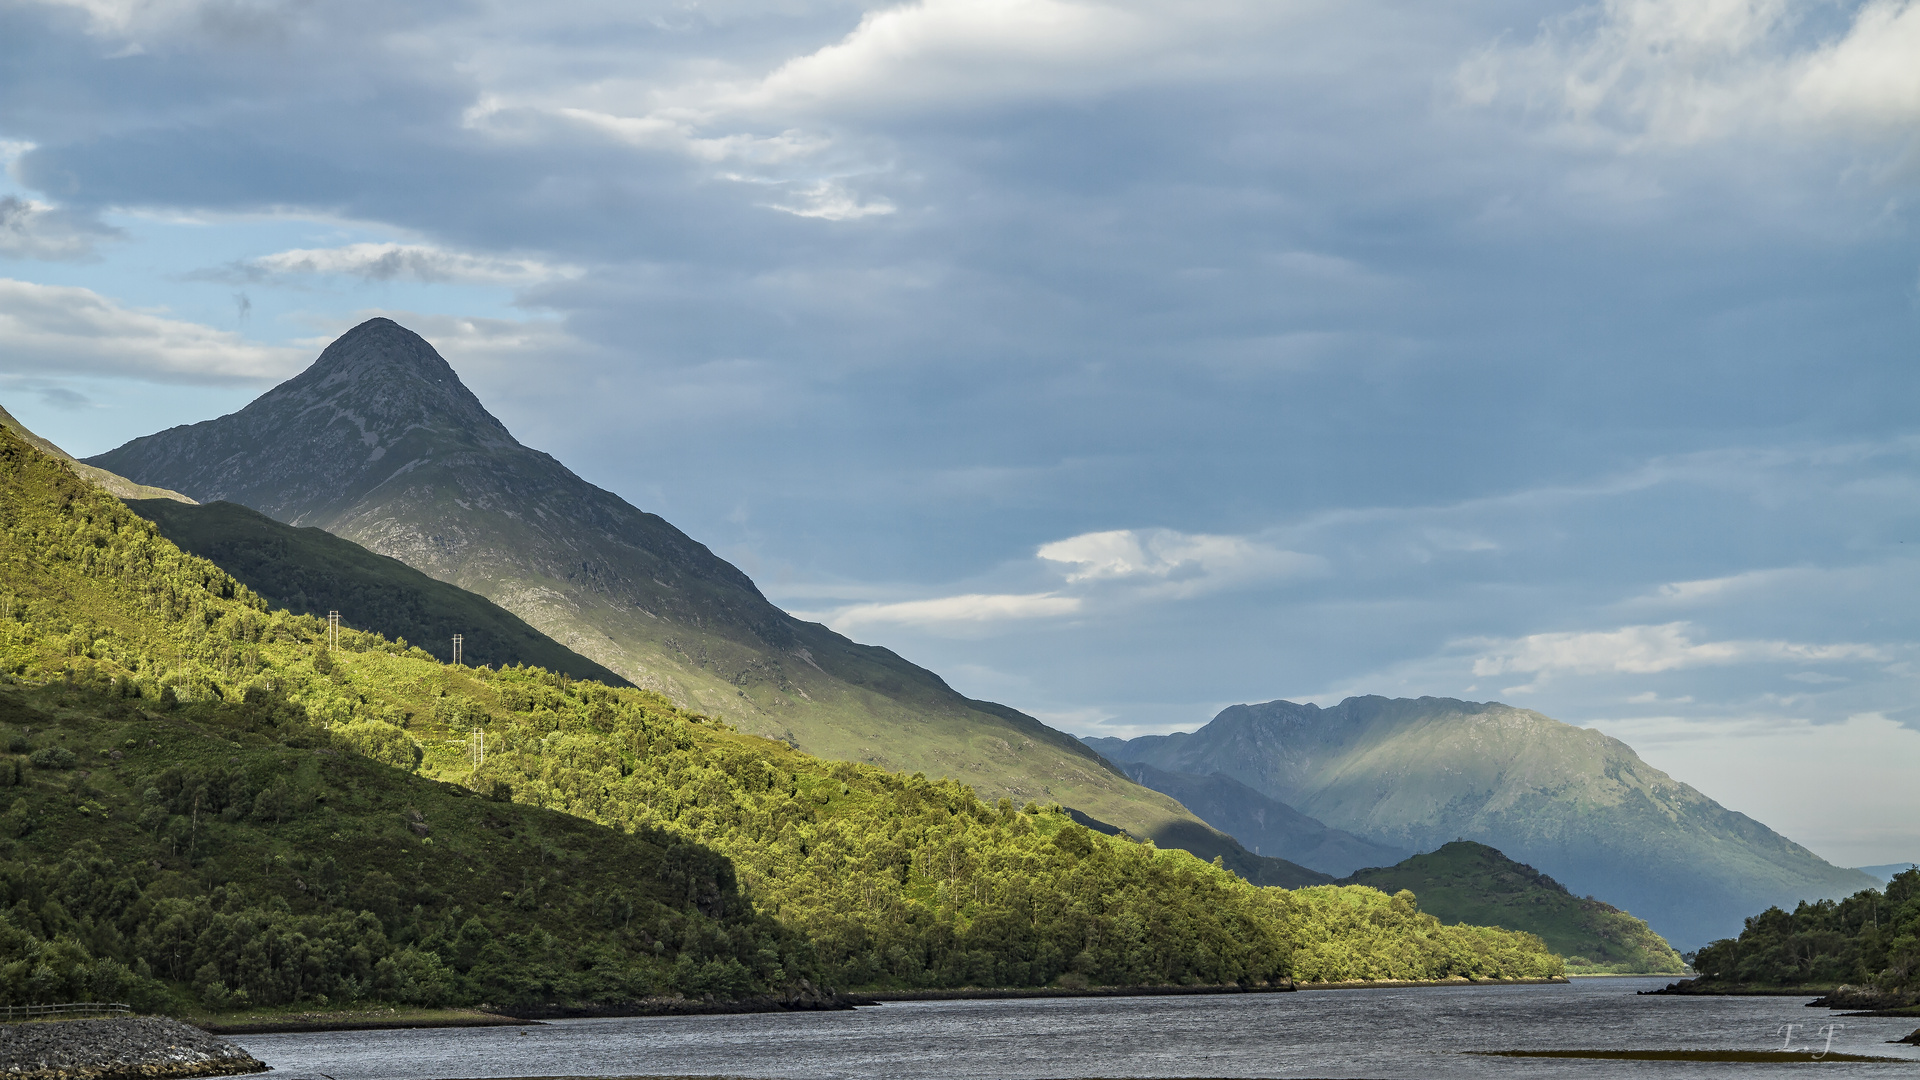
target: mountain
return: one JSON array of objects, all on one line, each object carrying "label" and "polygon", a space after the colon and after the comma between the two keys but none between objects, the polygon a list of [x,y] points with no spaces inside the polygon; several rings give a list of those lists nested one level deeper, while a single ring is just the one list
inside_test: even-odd
[{"label": "mountain", "polygon": [[1416,893],[1422,910],[1449,924],[1494,925],[1535,934],[1566,959],[1570,973],[1676,973],[1686,971],[1685,961],[1641,920],[1599,900],[1577,898],[1555,880],[1487,845],[1457,840],[1429,853],[1415,855],[1393,866],[1363,869],[1341,880],[1341,884],[1363,884],[1391,894],[1403,889]]},{"label": "mountain", "polygon": [[1836,867],[1749,817],[1733,812],[1641,760],[1621,741],[1505,704],[1357,697],[1327,709],[1284,701],[1229,707],[1196,733],[1087,741],[1110,759],[1200,775],[1221,772],[1320,821],[1379,843],[1419,851],[1462,837],[1484,843],[1547,872],[1580,894],[1596,894],[1642,917],[1666,939],[1685,949],[1738,931],[1746,915],[1773,905],[1846,895],[1876,883],[1860,871]]},{"label": "mountain", "polygon": [[0,425],[12,430],[28,443],[44,453],[63,462],[80,477],[120,498],[127,499],[161,499],[189,503],[194,501],[175,491],[138,484],[107,470],[78,461],[54,444],[30,431],[1,406]]},{"label": "mountain", "polygon": [[1884,864],[1856,868],[1862,872],[1877,880],[1883,885],[1890,883],[1895,876],[1919,865],[1912,862]]},{"label": "mountain", "polygon": [[1260,854],[1276,856],[1333,876],[1346,875],[1363,867],[1382,866],[1407,857],[1407,850],[1376,843],[1328,826],[1221,773],[1206,776],[1166,771],[1138,761],[1121,763],[1122,770],[1136,782],[1173,797],[1207,823]]},{"label": "mountain", "polygon": [[1081,742],[1008,707],[964,698],[933,674],[882,648],[859,645],[820,625],[798,620],[768,602],[747,576],[662,519],[586,482],[548,455],[520,445],[424,339],[389,320],[374,318],[333,342],[309,368],[232,415],[143,437],[88,461],[143,483],[165,485],[204,502],[234,501],[288,524],[318,527],[494,601],[567,647],[680,704],[820,756],[956,778],[988,797],[1060,802],[1145,839],[1215,857],[1259,884],[1299,884],[1319,876],[1289,863],[1257,857],[1165,796],[1136,785]]},{"label": "mountain", "polygon": [[1275,980],[1554,976],[1565,967],[1536,937],[1495,928],[1443,926],[1411,900],[1361,886],[1261,889],[1212,861],[1083,828],[1058,804],[985,803],[961,783],[818,759],[681,709],[654,692],[582,681],[534,668],[451,667],[385,638],[280,610],[6,429],[0,435],[0,761],[0,897],[0,1004],[79,999],[230,1006],[475,1003],[611,1007],[645,996],[820,1000],[807,984],[917,988],[1273,984]]},{"label": "mountain", "polygon": [[399,562],[316,528],[289,526],[228,501],[201,505],[154,499],[126,501],[132,510],[156,524],[165,537],[183,549],[215,564],[277,608],[324,618],[333,610],[352,612],[356,618],[345,625],[408,641],[439,660],[452,661],[452,635],[461,634],[463,663],[496,666],[524,664],[614,685],[628,685],[617,674],[557,643],[486,598],[432,578]]}]

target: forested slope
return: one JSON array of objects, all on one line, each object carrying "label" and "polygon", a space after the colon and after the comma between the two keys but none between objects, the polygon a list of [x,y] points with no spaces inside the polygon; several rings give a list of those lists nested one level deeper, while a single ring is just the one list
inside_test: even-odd
[{"label": "forested slope", "polygon": [[[440,982],[449,1001],[480,1001],[529,979],[541,993],[607,1000],[649,991],[740,996],[791,988],[800,971],[843,987],[1258,982],[1280,979],[1547,975],[1561,965],[1532,935],[1444,925],[1417,910],[1413,896],[1360,888],[1263,889],[1187,853],[1088,832],[1056,806],[988,805],[960,784],[819,759],[685,712],[652,692],[584,683],[536,669],[458,669],[373,634],[348,631],[330,652],[320,620],[275,611],[212,564],[180,552],[148,523],[13,436],[0,430],[0,674],[36,713],[15,722],[32,753],[0,772],[24,784],[3,873],[26,905],[0,916],[0,941],[16,998],[47,994],[30,974],[121,962],[214,1005],[251,986],[293,987],[278,994],[404,996],[408,983],[379,973],[379,958],[459,974]],[[282,903],[289,918],[338,917],[385,936],[365,949],[321,926],[356,981],[302,981],[304,958],[270,945]],[[472,974],[486,950],[462,915],[496,938],[543,927],[555,940],[532,973]],[[154,912],[162,899],[195,906],[191,957],[156,967]],[[303,909],[315,881],[267,855],[334,866],[335,907]],[[217,959],[253,943],[271,975],[255,979]],[[109,858],[95,886],[64,894],[76,863]],[[391,921],[373,906],[384,893],[400,898]],[[515,855],[501,838],[524,838],[537,856]],[[350,750],[368,759],[315,759],[321,750]],[[429,786],[414,770],[462,782]],[[46,916],[53,898],[75,921]],[[325,889],[334,875],[309,869]]]},{"label": "forested slope", "polygon": [[[1257,883],[1289,885],[1318,879],[1280,860],[1261,859],[1163,795],[1135,784],[1076,739],[1006,706],[965,698],[936,675],[883,648],[859,644],[819,624],[797,619],[768,601],[748,576],[666,521],[585,480],[553,458],[519,443],[426,340],[390,320],[378,317],[356,326],[326,348],[314,364],[234,414],[145,436],[90,460],[91,464],[209,501],[234,501],[289,524],[316,526],[494,601],[564,645],[681,705],[819,756],[956,779],[991,797],[1061,803],[1160,843],[1215,857]],[[346,609],[349,624],[368,625],[362,614]]]},{"label": "forested slope", "polygon": [[1362,869],[1343,879],[1343,883],[1366,885],[1389,892],[1409,890],[1420,896],[1423,909],[1445,922],[1493,925],[1535,933],[1566,959],[1572,973],[1675,973],[1687,970],[1683,958],[1641,920],[1597,899],[1576,897],[1554,879],[1483,844],[1458,840],[1390,866]]}]

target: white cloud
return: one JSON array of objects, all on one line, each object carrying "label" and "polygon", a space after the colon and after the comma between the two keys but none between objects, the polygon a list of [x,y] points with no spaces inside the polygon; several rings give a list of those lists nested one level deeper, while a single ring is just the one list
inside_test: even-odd
[{"label": "white cloud", "polygon": [[892,214],[897,209],[889,200],[878,198],[864,202],[835,181],[821,181],[796,191],[797,205],[785,203],[768,203],[762,205],[798,216],[837,221]]},{"label": "white cloud", "polygon": [[43,260],[69,260],[82,259],[92,255],[96,241],[111,232],[96,225],[90,227],[46,203],[9,195],[0,197],[0,255]]},{"label": "white cloud", "polygon": [[1483,106],[1503,99],[1526,110],[1554,116],[1559,131],[1585,141],[1624,139],[1627,146],[1646,143],[1691,144],[1724,137],[1785,129],[1818,135],[1842,127],[1867,136],[1891,135],[1904,144],[1920,114],[1920,0],[1870,0],[1857,9],[1844,32],[1808,44],[1796,38],[1813,5],[1782,0],[1609,0],[1553,24],[1526,46],[1490,48],[1461,68],[1455,80],[1461,99]]},{"label": "white cloud", "polygon": [[260,278],[296,275],[339,275],[379,281],[408,280],[430,283],[454,283],[496,285],[528,285],[581,274],[580,269],[527,259],[506,258],[451,251],[427,245],[406,245],[395,243],[359,243],[332,248],[294,249],[247,260],[240,267],[247,275]]},{"label": "white cloud", "polygon": [[1183,596],[1239,583],[1315,575],[1326,572],[1326,561],[1318,556],[1280,549],[1247,537],[1184,533],[1166,529],[1118,530],[1083,534],[1044,545],[1035,552],[1040,559],[1073,568],[1065,573],[1068,584],[1107,581],[1145,581],[1164,586],[1161,590]]},{"label": "white cloud", "polygon": [[8,373],[107,374],[168,381],[248,381],[278,379],[293,374],[313,358],[308,350],[260,345],[231,332],[124,307],[90,290],[0,279],[0,369]]},{"label": "white cloud", "polygon": [[789,108],[827,101],[884,107],[941,99],[1021,96],[1095,75],[1103,82],[1113,79],[1124,58],[1140,59],[1165,44],[1153,20],[1116,4],[1034,0],[923,0],[866,13],[858,27],[842,41],[789,61],[728,103],[738,109]]},{"label": "white cloud", "polygon": [[1629,626],[1617,630],[1536,634],[1514,639],[1473,639],[1463,643],[1481,650],[1472,665],[1473,675],[1481,677],[1520,672],[1545,677],[1566,674],[1651,674],[1705,666],[1770,661],[1820,662],[1867,661],[1886,659],[1882,649],[1865,644],[1806,644],[1783,641],[1745,640],[1695,642],[1689,635],[1689,623],[1677,622],[1660,625]]},{"label": "white cloud", "polygon": [[188,5],[177,3],[160,3],[153,0],[38,0],[47,6],[69,8],[85,13],[88,18],[88,32],[97,35],[123,34],[130,29],[141,15],[180,9]]},{"label": "white cloud", "polygon": [[969,594],[914,601],[857,604],[839,610],[821,619],[837,629],[882,623],[927,627],[958,624],[983,624],[1006,621],[1062,617],[1080,612],[1082,600],[1049,592],[1032,594]]},{"label": "white cloud", "polygon": [[640,115],[624,115],[597,109],[568,106],[515,105],[491,95],[465,113],[464,126],[496,135],[524,138],[540,134],[545,120],[553,119],[633,147],[675,152],[697,161],[712,164],[778,165],[810,157],[832,146],[832,140],[795,129],[768,135],[737,133],[714,136],[701,136],[694,110],[678,107]]},{"label": "white cloud", "polygon": [[[1270,71],[1275,63],[1269,32],[1311,5],[1294,0],[1193,0],[1177,6],[1138,0],[916,0],[870,10],[840,39],[757,66],[735,67],[716,57],[682,68],[678,82],[597,69],[591,77],[490,87],[464,115],[465,126],[500,139],[530,141],[583,130],[617,143],[675,153],[705,163],[763,167],[781,180],[821,184],[819,172],[802,176],[778,168],[831,155],[863,159],[863,168],[884,168],[890,152],[869,153],[852,119],[860,114],[922,112],[1037,100],[1086,100],[1124,88],[1173,80],[1225,81],[1242,71]],[[837,221],[863,214],[809,213]],[[878,201],[867,201],[865,214],[884,213]]]}]

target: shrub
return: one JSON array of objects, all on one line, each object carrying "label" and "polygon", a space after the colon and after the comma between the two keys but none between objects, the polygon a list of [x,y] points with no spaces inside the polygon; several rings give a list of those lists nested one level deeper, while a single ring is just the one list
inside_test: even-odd
[{"label": "shrub", "polygon": [[423,750],[405,731],[391,724],[376,720],[364,720],[335,727],[332,732],[336,742],[358,754],[395,767],[410,771],[416,770],[423,759]]},{"label": "shrub", "polygon": [[76,762],[76,757],[73,752],[62,746],[49,745],[33,752],[29,759],[32,765],[38,768],[56,770],[72,769]]}]

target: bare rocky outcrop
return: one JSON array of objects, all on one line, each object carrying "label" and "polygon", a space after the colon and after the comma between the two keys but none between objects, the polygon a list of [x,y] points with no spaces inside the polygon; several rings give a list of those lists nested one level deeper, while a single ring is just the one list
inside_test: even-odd
[{"label": "bare rocky outcrop", "polygon": [[231,1042],[180,1021],[164,1018],[143,1017],[32,1022],[0,1025],[0,1077],[12,1080],[159,1080],[170,1078],[224,1076],[265,1071],[268,1066]]}]

